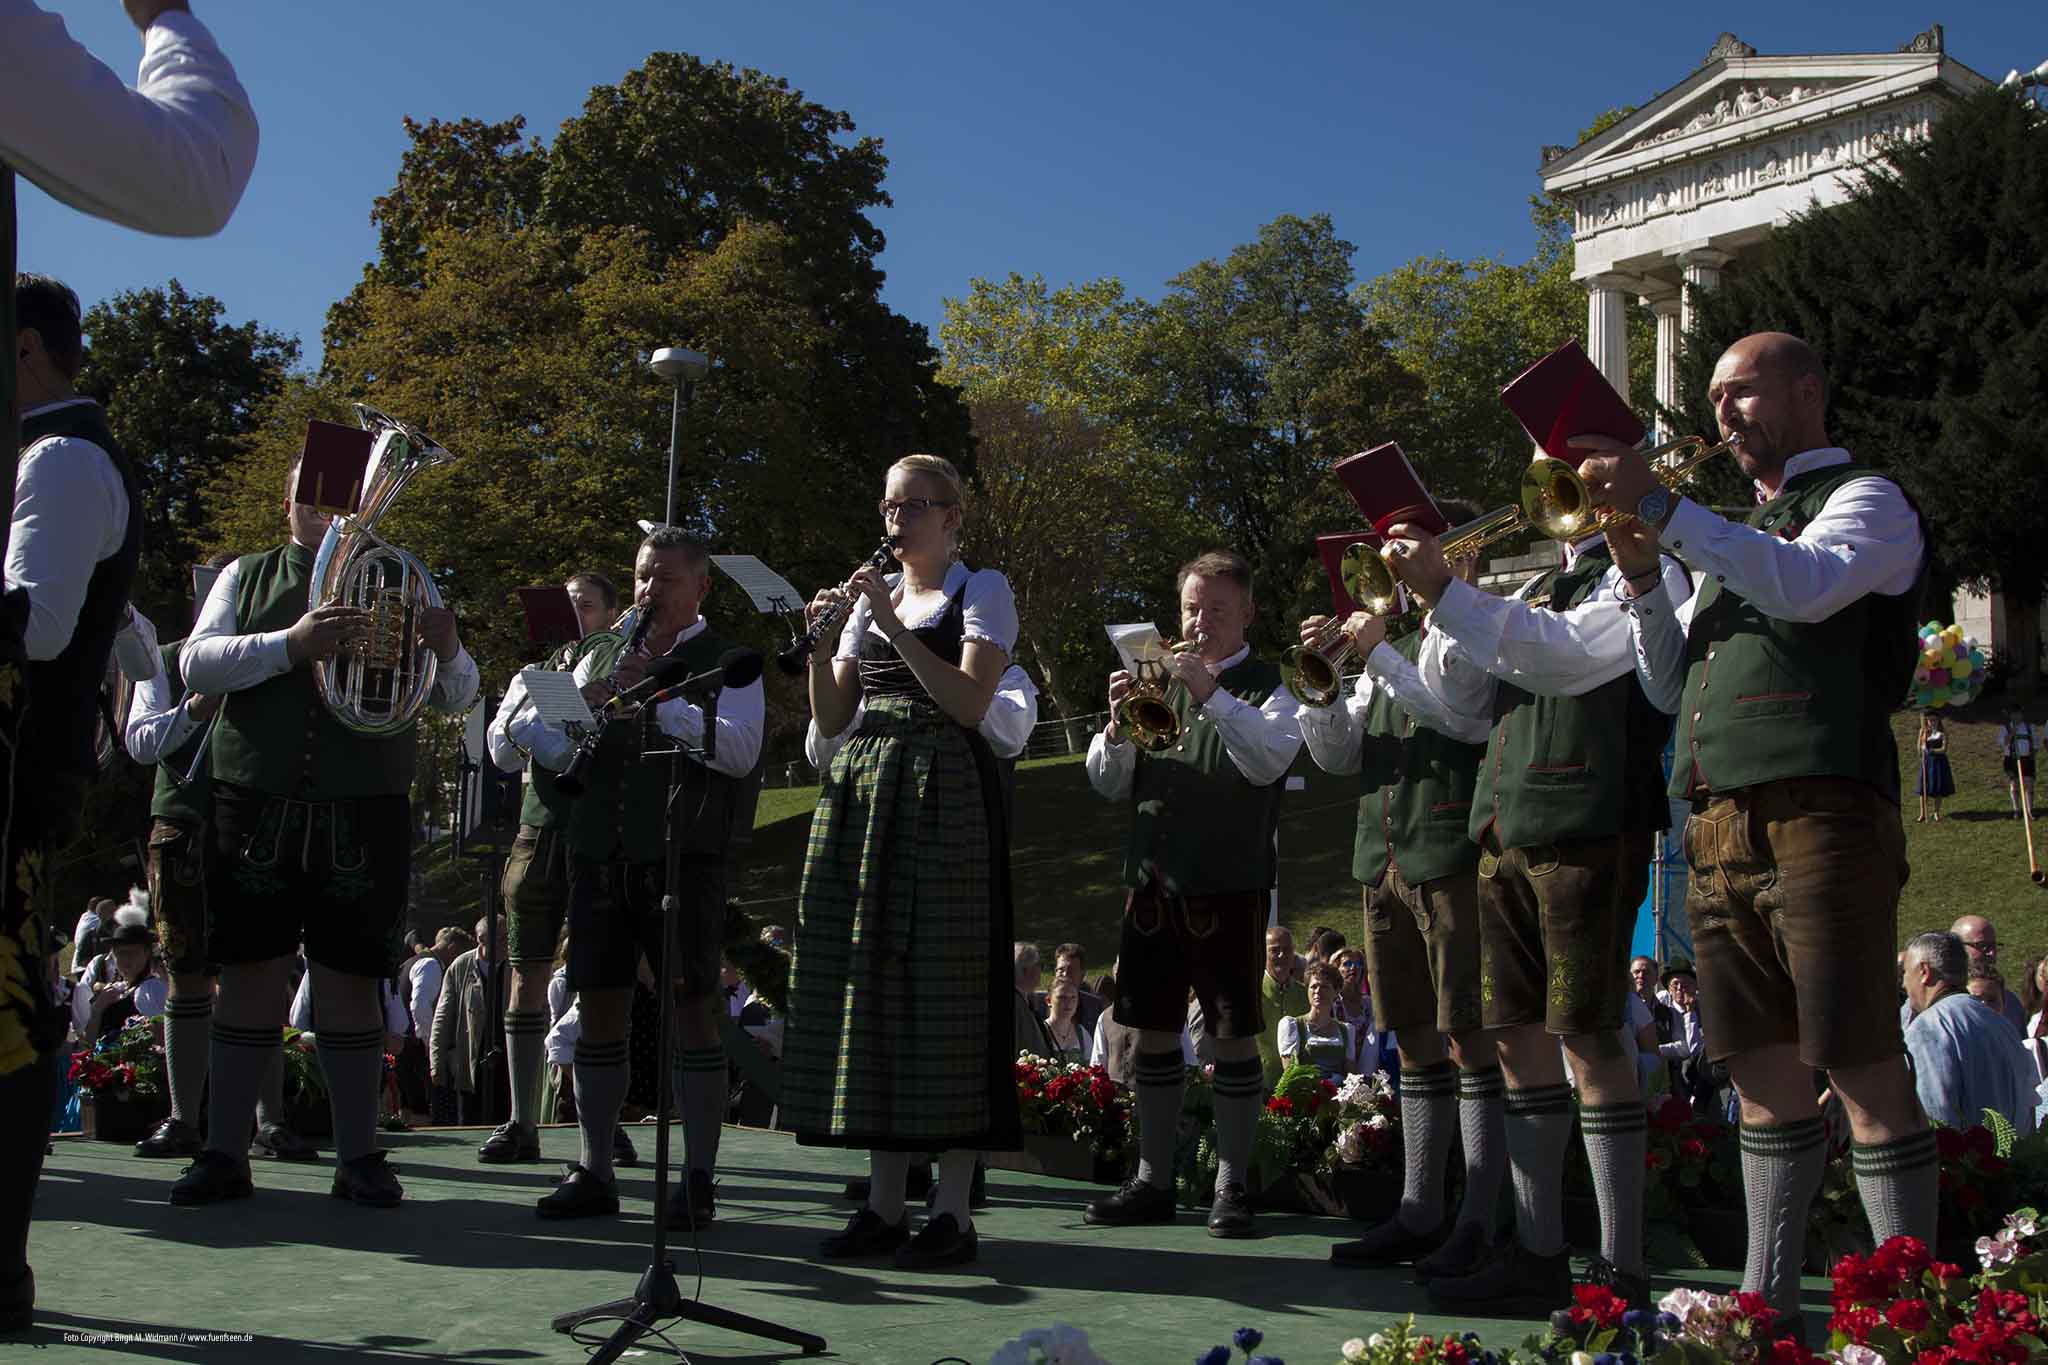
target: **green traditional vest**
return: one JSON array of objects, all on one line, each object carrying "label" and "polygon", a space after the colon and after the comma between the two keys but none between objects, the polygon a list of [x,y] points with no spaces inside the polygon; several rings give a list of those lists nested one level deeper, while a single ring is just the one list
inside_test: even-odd
[{"label": "green traditional vest", "polygon": [[[1578,697],[1536,695],[1501,680],[1496,687],[1493,728],[1479,776],[1470,823],[1470,837],[1479,841],[1490,826],[1503,849],[1666,829],[1670,820],[1663,792],[1662,752],[1670,736],[1671,720],[1649,702],[1633,670]],[[1571,569],[1549,572],[1525,595],[1526,600],[1560,612],[1581,604],[1595,592],[1612,559],[1604,543],[1586,550]]]},{"label": "green traditional vest", "polygon": [[[1274,838],[1285,778],[1259,788],[1246,780],[1229,757],[1222,736],[1213,723],[1199,717],[1185,688],[1175,685],[1167,694],[1182,724],[1182,739],[1174,748],[1155,754],[1139,751],[1132,790],[1135,809],[1124,871],[1126,883],[1135,888],[1155,876],[1166,891],[1179,896],[1271,889],[1277,875]],[[1256,708],[1282,684],[1275,664],[1249,656],[1219,676],[1218,687]]]},{"label": "green traditional vest", "polygon": [[[653,711],[644,707],[635,725],[611,724],[590,768],[584,795],[566,802],[569,848],[578,857],[639,863],[661,862],[669,766],[667,761],[639,761],[637,754],[643,743],[632,731],[641,728],[647,749],[670,748],[670,740],[655,729]],[[723,856],[729,846],[741,781],[684,759],[695,770],[687,774],[683,818],[690,823],[677,831],[681,849],[688,856]],[[732,644],[707,629],[671,651],[690,675],[712,670]]]},{"label": "green traditional vest", "polygon": [[[1391,862],[1411,886],[1475,869],[1478,851],[1468,832],[1478,770],[1486,746],[1454,740],[1422,725],[1383,688],[1375,688],[1366,713],[1361,752],[1361,793],[1352,872],[1356,881],[1377,887]],[[1390,646],[1413,664],[1424,636],[1416,631]]]},{"label": "green traditional vest", "polygon": [[[207,727],[203,725],[173,751],[160,755],[155,774],[151,816],[195,830],[210,822],[212,802],[210,768],[211,744],[206,742]],[[178,659],[183,641],[174,641],[161,645],[164,666],[169,678],[174,706],[182,702],[186,692]],[[203,758],[200,754],[201,743],[207,743],[208,752]],[[195,773],[194,760],[199,759]]]},{"label": "green traditional vest", "polygon": [[[1822,621],[1805,623],[1772,619],[1718,581],[1702,583],[1687,638],[1688,673],[1681,712],[1681,740],[1669,790],[1679,797],[1724,793],[1783,778],[1822,775],[1852,778],[1874,785],[1896,804],[1900,797],[1898,756],[1888,717],[1906,693],[1918,655],[1914,626],[1926,570],[1924,557],[1913,589],[1897,597],[1871,592]],[[1748,517],[1749,525],[1793,540],[1821,511],[1831,492],[1850,480],[1876,474],[1865,466],[1848,463],[1803,472]]]},{"label": "green traditional vest", "polygon": [[[416,726],[390,738],[367,738],[343,727],[320,698],[309,662],[255,686],[227,694],[212,740],[212,778],[279,798],[317,802],[407,795],[415,772]],[[306,613],[313,550],[289,544],[237,560],[236,620],[243,635],[287,630]]]},{"label": "green traditional vest", "polygon": [[[558,790],[555,773],[544,765],[529,759],[525,767],[520,815],[520,824],[540,829],[553,828],[566,823],[572,800]],[[546,663],[537,666],[555,670],[572,670],[583,652],[581,642],[572,642],[559,649]]]}]

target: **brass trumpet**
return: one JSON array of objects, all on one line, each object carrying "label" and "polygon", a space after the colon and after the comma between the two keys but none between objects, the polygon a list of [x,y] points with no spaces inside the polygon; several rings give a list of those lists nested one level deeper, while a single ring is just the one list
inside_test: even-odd
[{"label": "brass trumpet", "polygon": [[[1320,708],[1332,704],[1342,692],[1342,670],[1355,648],[1343,629],[1344,619],[1336,617],[1325,625],[1310,644],[1293,646],[1283,655],[1282,666],[1287,687],[1303,704]],[[1370,544],[1359,542],[1345,547],[1340,564],[1340,576],[1348,594],[1366,613],[1389,621],[1390,635],[1401,605],[1391,574]]]},{"label": "brass trumpet", "polygon": [[[1574,465],[1538,452],[1522,474],[1520,504],[1498,508],[1445,533],[1440,542],[1445,559],[1452,563],[1476,557],[1485,546],[1533,528],[1554,540],[1574,542],[1634,521],[1633,512],[1597,507]],[[1689,436],[1643,452],[1653,472],[1664,486],[1678,492],[1698,467],[1717,456],[1735,454],[1741,442],[1740,433],[1712,446],[1699,436]],[[1382,560],[1375,571],[1369,570],[1373,589],[1390,590],[1396,578]]]},{"label": "brass trumpet", "polygon": [[1189,639],[1163,644],[1159,654],[1150,653],[1135,660],[1133,679],[1130,689],[1118,703],[1114,712],[1115,723],[1140,749],[1156,754],[1179,743],[1183,730],[1181,718],[1169,699],[1169,690],[1176,681],[1164,666],[1163,655],[1176,655],[1201,646],[1202,637],[1199,632]]}]

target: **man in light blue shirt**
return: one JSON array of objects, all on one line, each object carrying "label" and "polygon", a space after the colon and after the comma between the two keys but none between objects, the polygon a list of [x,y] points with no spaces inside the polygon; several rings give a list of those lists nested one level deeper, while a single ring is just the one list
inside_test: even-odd
[{"label": "man in light blue shirt", "polygon": [[1967,993],[1968,953],[1962,941],[1953,933],[1933,932],[1917,935],[1906,948],[1906,988],[1917,1013],[1904,1035],[1919,1101],[1930,1118],[1959,1129],[1982,1123],[1984,1109],[1992,1109],[2005,1116],[2023,1137],[2034,1129],[2035,1076],[2017,1030],[1998,1013]]}]

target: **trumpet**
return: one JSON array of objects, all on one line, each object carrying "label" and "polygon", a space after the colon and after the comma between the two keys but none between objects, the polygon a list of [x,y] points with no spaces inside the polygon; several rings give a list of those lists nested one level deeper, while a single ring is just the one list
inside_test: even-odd
[{"label": "trumpet", "polygon": [[[776,656],[778,665],[786,675],[795,676],[801,673],[810,661],[817,645],[827,633],[835,629],[851,608],[851,601],[847,600],[832,606]],[[878,547],[860,567],[864,569],[880,568],[890,557],[898,542],[896,535],[885,535]]]},{"label": "trumpet", "polygon": [[[1575,542],[1635,521],[1633,512],[1595,506],[1586,485],[1573,465],[1541,453],[1534,456],[1522,475],[1519,503],[1496,509],[1445,533],[1440,542],[1444,558],[1451,563],[1476,557],[1485,546],[1534,528],[1553,540]],[[1700,436],[1689,436],[1642,452],[1659,481],[1670,490],[1679,491],[1698,467],[1720,456],[1737,454],[1742,439],[1739,433],[1713,446]],[[1381,561],[1371,576],[1373,588],[1390,591],[1396,580],[1392,570]]]},{"label": "trumpet", "polygon": [[1132,685],[1114,709],[1114,723],[1143,751],[1155,753],[1171,748],[1179,742],[1184,729],[1180,717],[1169,699],[1169,690],[1176,681],[1164,666],[1163,656],[1179,654],[1200,648],[1204,637],[1198,632],[1187,639],[1163,644],[1158,654],[1150,653],[1135,660]]},{"label": "trumpet", "polygon": [[[1355,648],[1344,630],[1344,618],[1333,618],[1318,633],[1310,643],[1293,646],[1284,653],[1282,663],[1287,688],[1306,705],[1320,707],[1331,705],[1341,693],[1342,670]],[[1340,578],[1353,601],[1367,614],[1387,620],[1391,636],[1395,623],[1401,619],[1401,601],[1390,574],[1372,546],[1361,541],[1345,547],[1340,564]]]}]

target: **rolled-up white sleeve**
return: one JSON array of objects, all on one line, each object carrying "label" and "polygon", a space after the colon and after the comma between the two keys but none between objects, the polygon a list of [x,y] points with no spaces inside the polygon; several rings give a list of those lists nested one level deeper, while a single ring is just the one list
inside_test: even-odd
[{"label": "rolled-up white sleeve", "polygon": [[107,453],[95,443],[75,437],[51,437],[32,444],[19,461],[5,574],[8,586],[26,590],[30,609],[25,635],[27,653],[32,662],[54,659],[69,646],[97,564],[118,552],[125,537],[130,510],[127,495]]},{"label": "rolled-up white sleeve", "polygon": [[[719,695],[716,711],[717,736],[714,755],[707,766],[730,777],[743,777],[751,771],[759,757],[765,721],[764,690],[758,679],[744,687],[724,689]],[[663,733],[688,745],[702,745],[704,730],[704,710],[698,703],[678,697],[657,705],[656,720]]]},{"label": "rolled-up white sleeve", "polygon": [[834,736],[824,736],[813,719],[807,723],[804,745],[805,756],[813,767],[821,771],[828,767],[834,756],[858,728],[864,713],[864,699],[857,703],[852,719],[846,728]]},{"label": "rolled-up white sleeve", "polygon": [[214,582],[193,631],[181,649],[180,667],[189,689],[206,694],[223,694],[249,689],[291,670],[285,630],[241,634],[235,606],[242,560],[226,566]]},{"label": "rolled-up white sleeve", "polygon": [[1361,673],[1351,692],[1336,703],[1320,707],[1302,706],[1298,721],[1302,739],[1314,763],[1325,772],[1335,775],[1356,774],[1361,768],[1360,738],[1373,691],[1373,681],[1368,673]]},{"label": "rolled-up white sleeve", "polygon": [[[1368,656],[1364,678],[1370,678],[1396,702],[1409,711],[1425,726],[1448,737],[1467,743],[1481,743],[1487,739],[1491,728],[1489,716],[1451,708],[1425,685],[1418,665],[1382,641]],[[1425,657],[1441,642],[1433,631],[1424,641],[1417,658]]]},{"label": "rolled-up white sleeve", "polygon": [[164,235],[199,236],[221,231],[239,202],[253,172],[259,141],[258,123],[246,92],[206,26],[187,12],[171,11],[160,15],[145,35],[136,88],[132,90],[69,35],[60,17],[27,0],[0,0],[0,156],[58,201],[126,227]]},{"label": "rolled-up white sleeve", "polygon": [[1012,663],[1002,675],[978,728],[997,756],[1010,759],[1021,755],[1038,720],[1038,689],[1022,667]]},{"label": "rolled-up white sleeve", "polygon": [[[1581,604],[1563,611],[1535,607],[1522,600],[1495,597],[1454,578],[1437,605],[1432,619],[1475,663],[1497,677],[1537,694],[1579,696],[1636,669],[1636,651],[1627,604],[1620,597],[1621,572],[1611,564],[1594,592]],[[1667,557],[1660,561],[1667,594],[1679,601],[1690,593],[1684,567]]]},{"label": "rolled-up white sleeve", "polygon": [[1091,786],[1105,799],[1115,801],[1127,798],[1132,788],[1137,759],[1137,747],[1127,739],[1112,744],[1104,731],[1098,731],[1091,739],[1084,767]]},{"label": "rolled-up white sleeve", "polygon": [[1299,753],[1303,742],[1299,719],[1300,701],[1283,684],[1257,708],[1219,687],[1201,707],[1201,714],[1215,724],[1224,741],[1226,752],[1242,775],[1255,786],[1266,786],[1280,779]]},{"label": "rolled-up white sleeve", "polygon": [[512,738],[511,725],[522,710],[531,711],[531,703],[522,677],[516,673],[508,685],[487,732],[487,748],[495,766],[507,773],[523,770],[530,754]]},{"label": "rolled-up white sleeve", "polygon": [[135,762],[146,765],[156,763],[163,755],[176,752],[198,728],[181,700],[173,700],[168,674],[160,668],[154,676],[137,684],[133,692],[123,736],[124,747]]},{"label": "rolled-up white sleeve", "polygon": [[1662,579],[1648,592],[1628,602],[1638,678],[1648,700],[1665,714],[1676,714],[1681,705],[1687,669],[1686,641],[1690,620],[1696,604],[1697,591],[1674,604],[1668,590],[1668,580]]},{"label": "rolled-up white sleeve", "polygon": [[446,714],[462,714],[472,704],[480,688],[480,672],[475,662],[464,647],[459,646],[453,659],[440,663],[437,668],[435,686],[429,702],[434,708]]}]

